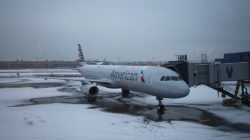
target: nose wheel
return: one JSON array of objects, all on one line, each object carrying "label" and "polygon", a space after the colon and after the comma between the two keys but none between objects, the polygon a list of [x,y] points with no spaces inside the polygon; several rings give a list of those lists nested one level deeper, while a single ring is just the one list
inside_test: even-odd
[{"label": "nose wheel", "polygon": [[160,97],[156,97],[156,99],[157,99],[159,104],[158,105],[157,109],[159,117],[160,122],[162,119],[162,114],[163,116],[166,110],[165,106],[162,104],[162,99],[164,98]]}]

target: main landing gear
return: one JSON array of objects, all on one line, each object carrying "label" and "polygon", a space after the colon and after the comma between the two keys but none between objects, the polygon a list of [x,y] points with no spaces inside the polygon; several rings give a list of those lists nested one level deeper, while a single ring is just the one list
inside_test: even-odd
[{"label": "main landing gear", "polygon": [[96,101],[96,97],[97,99],[96,95],[88,95],[88,102],[91,103],[97,102]]},{"label": "main landing gear", "polygon": [[129,96],[130,91],[128,90],[122,89],[122,97],[124,98]]},{"label": "main landing gear", "polygon": [[159,103],[157,109],[159,117],[159,121],[163,120],[162,119],[162,114],[163,116],[166,110],[165,106],[162,104],[162,99],[164,98],[160,97],[156,97],[156,99],[157,99]]}]

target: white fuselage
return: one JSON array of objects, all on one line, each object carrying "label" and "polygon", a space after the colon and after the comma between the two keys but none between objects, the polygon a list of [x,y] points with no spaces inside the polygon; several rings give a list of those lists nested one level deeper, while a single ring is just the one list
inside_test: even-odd
[{"label": "white fuselage", "polygon": [[161,67],[145,66],[127,66],[105,65],[89,65],[85,64],[84,66],[78,67],[79,72],[87,79],[100,79],[108,81],[109,84],[103,84],[101,85],[110,88],[120,88],[133,91],[141,92],[155,96],[159,97],[168,98],[179,98],[187,96],[189,93],[189,87],[184,81],[180,79],[177,73],[169,69]]}]

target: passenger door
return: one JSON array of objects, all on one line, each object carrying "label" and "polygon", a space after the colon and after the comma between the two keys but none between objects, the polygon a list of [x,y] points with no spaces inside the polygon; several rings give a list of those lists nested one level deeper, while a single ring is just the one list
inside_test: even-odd
[{"label": "passenger door", "polygon": [[150,87],[152,87],[153,77],[155,73],[155,71],[154,70],[150,70],[147,75],[146,78],[146,84]]}]

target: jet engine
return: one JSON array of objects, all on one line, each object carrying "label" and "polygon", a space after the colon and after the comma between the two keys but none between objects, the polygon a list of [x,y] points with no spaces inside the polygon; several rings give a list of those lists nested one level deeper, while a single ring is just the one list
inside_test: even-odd
[{"label": "jet engine", "polygon": [[86,84],[88,85],[83,85],[81,88],[81,90],[83,93],[88,95],[88,101],[93,102],[96,100],[96,97],[99,91],[98,86],[97,88],[96,84]]}]

